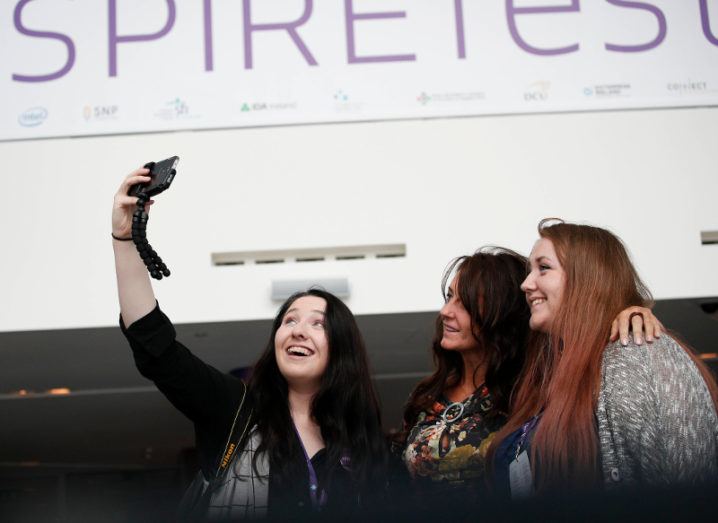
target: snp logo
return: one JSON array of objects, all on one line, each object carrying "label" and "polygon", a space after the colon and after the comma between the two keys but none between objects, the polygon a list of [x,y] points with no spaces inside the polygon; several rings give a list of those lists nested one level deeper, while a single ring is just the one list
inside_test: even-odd
[{"label": "snp logo", "polygon": [[527,90],[523,94],[524,100],[528,102],[542,102],[548,100],[549,96],[549,92],[552,84],[548,81],[538,81],[529,85]]},{"label": "snp logo", "polygon": [[113,120],[117,118],[119,110],[118,105],[96,106],[85,105],[83,109],[83,116],[86,121],[95,120]]}]

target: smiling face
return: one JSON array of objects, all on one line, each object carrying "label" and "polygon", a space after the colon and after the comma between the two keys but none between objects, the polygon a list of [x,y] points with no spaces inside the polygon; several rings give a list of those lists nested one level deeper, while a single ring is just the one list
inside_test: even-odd
[{"label": "smiling face", "polygon": [[275,356],[280,372],[290,385],[301,386],[319,386],[329,360],[329,347],[325,330],[325,321],[326,301],[322,298],[310,295],[301,297],[294,301],[287,310],[275,335]]},{"label": "smiling face", "polygon": [[551,329],[553,321],[561,305],[566,278],[564,269],[559,262],[553,243],[545,238],[541,238],[535,244],[529,257],[529,274],[520,287],[524,292],[531,311],[530,324],[530,329],[548,333]]},{"label": "smiling face", "polygon": [[457,275],[453,278],[446,295],[446,301],[440,312],[443,329],[441,343],[441,347],[446,350],[453,350],[460,351],[478,349],[478,342],[473,334],[471,316],[462,303],[457,291],[457,287],[459,275]]}]

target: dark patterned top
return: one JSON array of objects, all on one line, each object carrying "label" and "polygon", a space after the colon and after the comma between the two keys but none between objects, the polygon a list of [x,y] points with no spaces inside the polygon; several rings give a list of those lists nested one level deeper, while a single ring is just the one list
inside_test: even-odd
[{"label": "dark patterned top", "polygon": [[485,456],[494,434],[506,423],[506,416],[493,412],[493,400],[486,385],[481,385],[474,393],[463,401],[453,403],[442,395],[428,412],[421,412],[414,427],[410,430],[403,456],[407,469],[416,482],[419,493],[425,489],[435,493],[439,491],[470,491],[483,492],[485,485]]}]

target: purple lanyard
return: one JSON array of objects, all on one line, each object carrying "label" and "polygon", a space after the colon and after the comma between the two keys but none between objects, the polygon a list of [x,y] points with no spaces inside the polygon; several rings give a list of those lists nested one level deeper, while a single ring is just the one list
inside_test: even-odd
[{"label": "purple lanyard", "polygon": [[527,438],[531,432],[535,429],[541,415],[540,413],[533,417],[522,426],[520,435],[517,447],[515,453],[515,459],[517,460],[520,453],[523,448]]},{"label": "purple lanyard", "polygon": [[321,489],[318,497],[317,492],[319,488],[317,475],[312,463],[307,453],[295,424],[294,428],[305,458],[308,470],[309,480],[309,494],[313,509],[316,511],[320,511],[326,504],[327,500],[327,495],[325,490]]}]

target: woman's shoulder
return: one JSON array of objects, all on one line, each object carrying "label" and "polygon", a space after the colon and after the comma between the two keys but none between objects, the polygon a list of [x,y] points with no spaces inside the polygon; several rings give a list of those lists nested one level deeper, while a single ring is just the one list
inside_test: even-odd
[{"label": "woman's shoulder", "polygon": [[640,374],[647,374],[656,376],[656,372],[662,369],[673,368],[677,371],[685,371],[695,369],[695,365],[690,358],[683,347],[671,336],[665,334],[650,343],[645,342],[639,345],[632,340],[625,346],[618,341],[607,345],[603,357],[603,365],[604,373],[621,371],[621,369],[628,370]]},{"label": "woman's shoulder", "polygon": [[607,345],[603,357],[601,394],[611,393],[615,397],[633,395],[649,396],[656,400],[664,399],[668,400],[680,392],[707,388],[698,368],[685,349],[671,336],[665,334],[652,342],[639,345],[632,341],[625,346],[618,342]]}]

